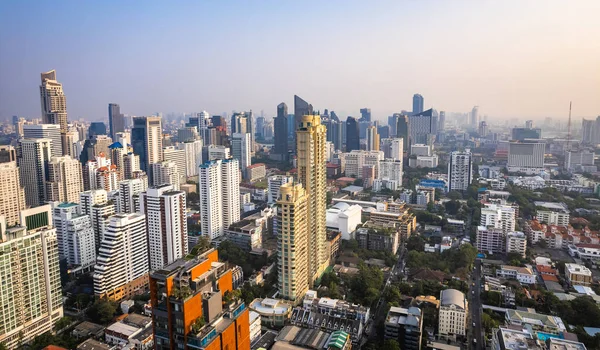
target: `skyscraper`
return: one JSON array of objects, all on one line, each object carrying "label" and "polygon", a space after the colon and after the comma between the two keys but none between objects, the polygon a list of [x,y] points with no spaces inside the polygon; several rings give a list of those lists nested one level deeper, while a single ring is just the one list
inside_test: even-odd
[{"label": "skyscraper", "polygon": [[451,153],[448,165],[448,191],[466,191],[471,184],[473,178],[472,169],[472,155],[469,149],[467,149],[463,152],[455,151]]},{"label": "skyscraper", "polygon": [[21,139],[21,152],[20,171],[22,183],[25,190],[25,197],[27,206],[35,207],[44,203],[46,196],[47,165],[52,155],[52,141],[48,139]]},{"label": "skyscraper", "polygon": [[317,253],[309,249],[308,212],[308,203],[309,199],[301,184],[285,183],[279,187],[280,194],[277,201],[278,209],[277,213],[278,231],[278,250],[279,292],[282,298],[294,301],[295,304],[299,303],[309,288],[309,255]]},{"label": "skyscraper", "polygon": [[430,134],[431,136],[433,131],[432,125],[433,121],[433,108],[416,114],[409,116],[409,141],[410,145],[415,144],[431,144]]},{"label": "skyscraper", "polygon": [[163,161],[170,161],[174,162],[177,166],[177,170],[180,177],[179,181],[180,185],[186,183],[187,177],[187,165],[186,152],[184,149],[180,149],[173,146],[163,147]]},{"label": "skyscraper", "polygon": [[181,177],[179,173],[177,164],[172,161],[164,161],[152,164],[152,171],[154,175],[153,180],[153,185],[156,186],[167,184],[173,185],[175,190],[179,190],[181,182],[180,183]]},{"label": "skyscraper", "polygon": [[445,128],[445,111],[440,111],[439,116],[438,125],[438,129],[439,131],[443,131]]},{"label": "skyscraper", "polygon": [[93,275],[95,295],[101,298],[105,297],[112,300],[119,300],[136,294],[146,289],[148,284],[149,261],[148,254],[148,242],[145,219],[145,215],[138,213],[132,214],[116,214],[110,217],[104,238],[101,242]]},{"label": "skyscraper", "polygon": [[1,324],[0,331],[0,343],[5,345],[9,349],[16,349],[19,344],[29,342],[36,336],[48,332],[52,332],[55,324],[63,316],[62,297],[56,229],[53,228],[51,210],[49,204],[39,207],[23,210],[20,214],[19,225],[7,229],[4,221],[0,219],[0,275],[2,279],[0,286],[0,294],[3,300],[0,315]]},{"label": "skyscraper", "polygon": [[488,131],[488,126],[486,121],[480,121],[479,124],[478,133],[480,137],[485,137],[488,135],[489,129]]},{"label": "skyscraper", "polygon": [[403,144],[404,142],[403,138],[387,138],[382,140],[382,150],[384,153],[384,158],[389,159],[403,159],[403,154],[404,148]]},{"label": "skyscraper", "polygon": [[90,125],[88,132],[89,134],[89,138],[94,138],[95,136],[102,135],[107,135],[107,131],[106,126],[104,122],[91,122]]},{"label": "skyscraper", "polygon": [[474,106],[471,112],[470,117],[470,126],[475,129],[477,128],[479,121],[479,116],[478,111],[479,107],[478,106]]},{"label": "skyscraper", "polygon": [[139,208],[139,195],[146,190],[146,183],[140,179],[131,179],[119,182],[119,200],[120,202],[118,206],[120,213],[132,213],[136,212]]},{"label": "skyscraper", "polygon": [[109,103],[108,108],[109,123],[110,137],[115,139],[116,133],[125,131],[125,124],[124,115],[120,111],[120,106],[115,103]]},{"label": "skyscraper", "polygon": [[6,223],[9,227],[19,223],[19,213],[26,208],[24,189],[21,184],[19,169],[14,161],[0,164],[0,216],[5,218]]},{"label": "skyscraper", "polygon": [[163,185],[161,186],[151,187],[140,195],[140,211],[146,215],[146,222],[149,246],[150,264],[150,269],[155,270],[160,269],[176,260],[185,256],[188,252],[186,206],[186,196],[184,192],[175,190],[173,185]]},{"label": "skyscraper", "polygon": [[[57,82],[55,69],[41,74],[40,96],[41,104],[42,120],[44,124],[55,124],[59,125],[61,135],[65,135],[68,130],[68,126],[66,102],[66,97],[64,94],[62,84]],[[63,155],[64,150],[55,155]],[[61,147],[63,147],[62,138],[61,139]]]},{"label": "skyscraper", "polygon": [[131,133],[131,140],[134,153],[140,156],[140,165],[141,169],[148,173],[151,168],[151,164],[158,162],[162,160],[162,124],[161,117],[137,117],[132,119],[134,124]]},{"label": "skyscraper", "polygon": [[403,139],[403,143],[404,151],[407,151],[409,146],[409,129],[410,131],[409,124],[409,117],[405,115],[395,114],[394,115],[398,117],[397,121],[396,136],[397,138],[401,138]]},{"label": "skyscraper", "polygon": [[301,120],[304,115],[313,115],[313,106],[298,96],[294,94],[294,118],[293,122],[295,127],[290,131],[293,131],[293,139],[292,150],[296,153],[297,144],[296,133],[294,133],[298,130]]},{"label": "skyscraper", "polygon": [[231,146],[231,151],[233,158],[238,160],[241,171],[244,173],[246,172],[246,168],[251,165],[251,149],[250,151],[251,143],[251,138],[249,133],[235,133],[232,135]]},{"label": "skyscraper", "polygon": [[304,115],[300,120],[297,136],[297,158],[298,182],[302,184],[308,195],[308,242],[309,252],[308,256],[309,276],[309,283],[311,287],[316,279],[320,278],[329,261],[325,247],[326,234],[326,129],[320,122],[320,115]]},{"label": "skyscraper", "polygon": [[17,153],[15,147],[10,145],[2,145],[4,146],[0,146],[0,163],[16,162],[17,160]]},{"label": "skyscraper", "polygon": [[52,157],[48,165],[48,181],[46,186],[47,194],[47,201],[53,201],[64,202],[79,203],[79,195],[83,190],[83,181],[81,164],[78,160],[74,159],[69,156],[63,156],[61,157]]},{"label": "skyscraper", "polygon": [[62,141],[61,137],[60,126],[55,124],[28,124],[23,126],[23,132],[24,138],[33,139],[48,139],[52,141],[52,156],[59,156],[63,155],[62,146]]},{"label": "skyscraper", "polygon": [[203,140],[194,140],[196,141],[183,142],[178,145],[179,149],[183,150],[185,153],[186,166],[185,168],[187,173],[186,174],[187,177],[193,177],[198,175],[198,167],[203,163],[202,156]]},{"label": "skyscraper", "polygon": [[273,152],[277,160],[284,161],[288,161],[288,122],[287,118],[288,112],[286,103],[280,103],[277,107],[277,115],[274,121],[274,145]]},{"label": "skyscraper", "polygon": [[420,94],[414,94],[413,97],[413,104],[412,113],[413,115],[416,114],[422,113],[424,109],[424,99],[422,95]]},{"label": "skyscraper", "polygon": [[346,152],[350,152],[354,150],[360,150],[360,146],[359,129],[358,123],[356,119],[352,117],[348,117],[346,121]]},{"label": "skyscraper", "polygon": [[202,234],[206,236],[212,240],[223,235],[224,230],[232,224],[240,220],[240,192],[239,188],[240,180],[240,171],[237,159],[228,159],[224,160],[216,160],[206,162],[199,167],[199,190],[201,222]]},{"label": "skyscraper", "polygon": [[366,136],[367,140],[366,149],[368,151],[378,151],[380,148],[380,140],[379,135],[375,126],[371,126],[367,128]]},{"label": "skyscraper", "polygon": [[361,119],[359,120],[370,122],[371,120],[371,109],[369,108],[364,108],[360,109]]},{"label": "skyscraper", "polygon": [[522,172],[530,175],[535,174],[539,174],[544,168],[545,148],[546,144],[542,142],[509,142],[508,160],[507,167],[509,172]]},{"label": "skyscraper", "polygon": [[57,234],[58,247],[60,260],[63,260],[71,267],[68,269],[74,273],[82,273],[89,272],[95,263],[96,257],[96,249],[94,232],[92,226],[91,219],[88,215],[82,214],[80,206],[74,203],[61,203],[53,208],[53,218]]}]

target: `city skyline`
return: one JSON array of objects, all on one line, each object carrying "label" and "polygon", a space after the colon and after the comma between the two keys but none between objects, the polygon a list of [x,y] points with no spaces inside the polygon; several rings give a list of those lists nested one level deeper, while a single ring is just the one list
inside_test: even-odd
[{"label": "city skyline", "polygon": [[[296,94],[307,100],[318,110],[335,110],[339,116],[358,116],[361,108],[371,108],[374,120],[383,120],[393,113],[411,109],[413,94],[424,95],[424,107],[451,112],[468,112],[476,105],[480,106],[480,116],[488,115],[490,119],[520,117],[537,120],[546,117],[567,119],[569,101],[573,100],[573,120],[595,117],[600,109],[600,69],[596,63],[600,57],[599,30],[593,17],[600,9],[600,2],[586,1],[566,4],[556,1],[545,2],[542,8],[535,2],[523,4],[422,1],[417,3],[386,2],[377,8],[358,2],[339,3],[265,4],[192,4],[185,7],[161,7],[158,3],[146,2],[142,10],[133,5],[64,3],[29,6],[24,2],[4,4],[0,24],[0,52],[11,53],[0,56],[0,118],[6,119],[12,116],[41,117],[39,106],[39,73],[55,69],[66,94],[69,119],[107,120],[107,103],[120,103],[123,113],[141,116],[161,112],[194,112],[206,110],[214,114],[235,110],[263,111],[273,117],[280,101],[293,106],[292,96]],[[319,55],[299,54],[293,42],[304,41],[309,51]],[[61,25],[49,27],[41,25],[49,16]],[[298,12],[311,13],[309,17],[292,15]],[[428,18],[428,25],[423,28],[420,18]],[[112,18],[112,25],[106,25],[106,18]],[[195,21],[199,14],[204,17],[203,21]],[[9,28],[23,28],[17,32]]]}]

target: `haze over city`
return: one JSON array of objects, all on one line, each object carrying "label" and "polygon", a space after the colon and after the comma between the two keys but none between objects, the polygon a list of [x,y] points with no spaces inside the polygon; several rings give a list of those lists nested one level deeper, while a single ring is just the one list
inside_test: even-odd
[{"label": "haze over city", "polygon": [[106,120],[106,101],[120,102],[123,112],[133,115],[148,115],[158,112],[191,112],[205,110],[215,114],[233,110],[264,110],[266,115],[274,115],[279,101],[291,104],[294,93],[303,96],[318,109],[333,108],[340,116],[357,115],[360,107],[371,107],[374,119],[383,120],[392,113],[411,109],[412,95],[417,92],[425,96],[425,107],[452,112],[468,112],[475,105],[492,121],[498,118],[567,118],[569,101],[573,100],[573,119],[596,117],[600,108],[600,27],[597,20],[600,1],[476,2],[471,1],[367,2],[362,1],[306,2],[275,2],[183,3],[166,5],[161,2],[123,4],[119,2],[85,3],[73,1],[45,3],[26,1],[3,3],[0,8],[0,118],[6,119],[13,115],[39,117],[39,72],[56,69],[68,95],[69,119]]}]

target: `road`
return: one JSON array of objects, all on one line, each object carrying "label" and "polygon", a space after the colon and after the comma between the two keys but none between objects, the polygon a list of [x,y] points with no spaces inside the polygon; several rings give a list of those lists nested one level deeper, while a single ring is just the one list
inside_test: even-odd
[{"label": "road", "polygon": [[[484,335],[482,332],[482,317],[481,288],[481,259],[475,259],[475,268],[473,271],[471,285],[469,293],[469,304],[470,322],[467,327],[471,330],[470,335],[468,338],[471,349],[476,350],[481,349],[485,349],[484,343]],[[474,323],[476,327],[472,327]],[[477,340],[474,344],[473,340]]]}]

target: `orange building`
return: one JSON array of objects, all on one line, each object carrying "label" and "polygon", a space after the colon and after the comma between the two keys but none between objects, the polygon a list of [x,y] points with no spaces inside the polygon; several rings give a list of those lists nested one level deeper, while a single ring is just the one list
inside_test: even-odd
[{"label": "orange building", "polygon": [[224,263],[218,261],[218,252],[213,248],[199,255],[178,260],[167,266],[150,274],[151,301],[154,333],[155,349],[181,349],[181,345],[186,349],[227,350],[242,349],[250,349],[249,311],[244,303],[232,294],[232,270]]}]

